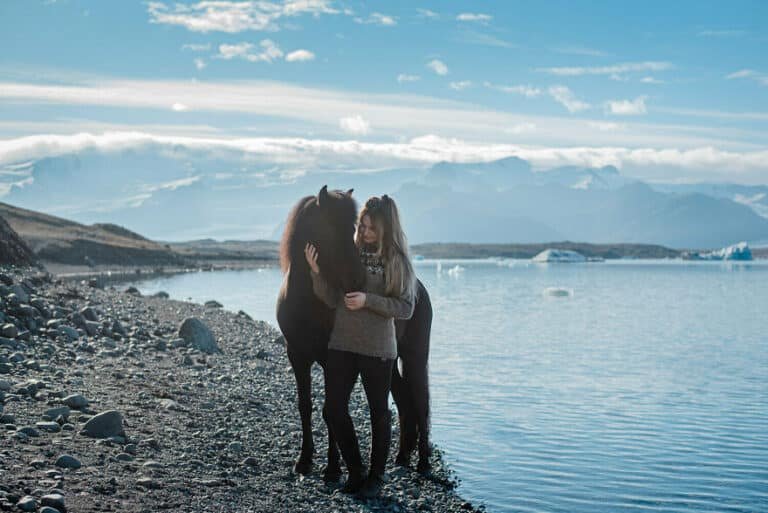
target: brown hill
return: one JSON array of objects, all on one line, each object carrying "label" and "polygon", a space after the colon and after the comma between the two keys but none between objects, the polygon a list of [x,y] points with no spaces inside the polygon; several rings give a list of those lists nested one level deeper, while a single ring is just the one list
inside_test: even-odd
[{"label": "brown hill", "polygon": [[23,267],[33,266],[38,263],[35,255],[26,243],[1,215],[0,218],[0,265],[13,265]]},{"label": "brown hill", "polygon": [[111,224],[86,225],[38,212],[17,207],[0,202],[0,214],[25,242],[40,260],[75,265],[185,265],[185,260],[168,247],[147,239],[122,227]]}]

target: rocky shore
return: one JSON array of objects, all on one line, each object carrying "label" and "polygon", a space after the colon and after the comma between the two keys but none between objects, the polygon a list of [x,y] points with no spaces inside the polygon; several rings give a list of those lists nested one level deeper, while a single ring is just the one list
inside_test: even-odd
[{"label": "rocky shore", "polygon": [[[454,512],[476,509],[455,493],[455,478],[442,462],[440,451],[435,449],[433,475],[421,478],[415,471],[389,466],[389,479],[381,497],[366,502],[340,493],[338,484],[325,484],[320,476],[327,441],[321,417],[322,377],[319,368],[314,373],[316,472],[305,478],[291,471],[301,438],[293,378],[280,334],[265,322],[252,320],[243,312],[227,312],[211,301],[208,306],[173,300],[162,294],[147,297],[94,283],[63,281],[36,269],[0,268],[0,510],[48,513],[121,511],[127,512],[184,511],[209,512],[288,511],[419,511]],[[363,390],[358,386],[353,395],[351,409],[366,453],[369,430]]]}]

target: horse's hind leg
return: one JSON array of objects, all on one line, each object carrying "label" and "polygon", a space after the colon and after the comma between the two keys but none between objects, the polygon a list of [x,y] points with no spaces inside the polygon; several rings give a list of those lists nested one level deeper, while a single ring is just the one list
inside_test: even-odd
[{"label": "horse's hind leg", "polygon": [[413,404],[411,398],[411,393],[399,371],[397,365],[393,365],[393,369],[391,389],[392,394],[397,407],[399,420],[399,447],[395,462],[397,465],[406,466],[410,466],[410,458],[411,452],[416,448],[417,428]]},{"label": "horse's hind leg", "polygon": [[289,359],[293,369],[296,381],[298,397],[298,404],[302,428],[302,443],[300,456],[296,461],[294,467],[294,472],[305,475],[311,472],[314,449],[311,421],[312,413],[311,382],[311,369],[312,361],[298,357],[292,357],[289,353]]}]

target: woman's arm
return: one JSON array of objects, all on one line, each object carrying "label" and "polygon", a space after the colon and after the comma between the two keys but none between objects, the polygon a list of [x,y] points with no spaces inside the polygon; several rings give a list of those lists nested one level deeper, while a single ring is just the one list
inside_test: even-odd
[{"label": "woman's arm", "polygon": [[320,273],[319,267],[317,263],[318,256],[316,248],[311,243],[307,243],[305,247],[305,257],[310,268],[310,273],[313,285],[313,291],[318,298],[322,300],[325,304],[331,308],[336,308],[339,300],[339,295],[337,290],[330,286]]},{"label": "woman's arm", "polygon": [[405,292],[399,297],[382,296],[377,294],[365,292],[365,302],[364,306],[376,313],[385,317],[391,317],[397,319],[408,319],[412,317],[415,305],[415,300],[413,292]]},{"label": "woman's arm", "polygon": [[313,285],[313,290],[316,296],[324,302],[329,308],[336,308],[339,300],[339,295],[337,290],[329,285],[320,273],[311,270],[310,273]]}]

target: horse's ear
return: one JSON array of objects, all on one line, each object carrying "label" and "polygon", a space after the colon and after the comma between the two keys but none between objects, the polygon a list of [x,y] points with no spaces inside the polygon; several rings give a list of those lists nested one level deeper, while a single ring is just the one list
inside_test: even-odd
[{"label": "horse's ear", "polygon": [[349,189],[346,193],[347,196],[350,197],[351,197],[354,190],[353,188],[351,189]]},{"label": "horse's ear", "polygon": [[327,200],[328,196],[327,185],[324,185],[318,194],[317,199],[318,206],[319,205],[321,205]]}]

